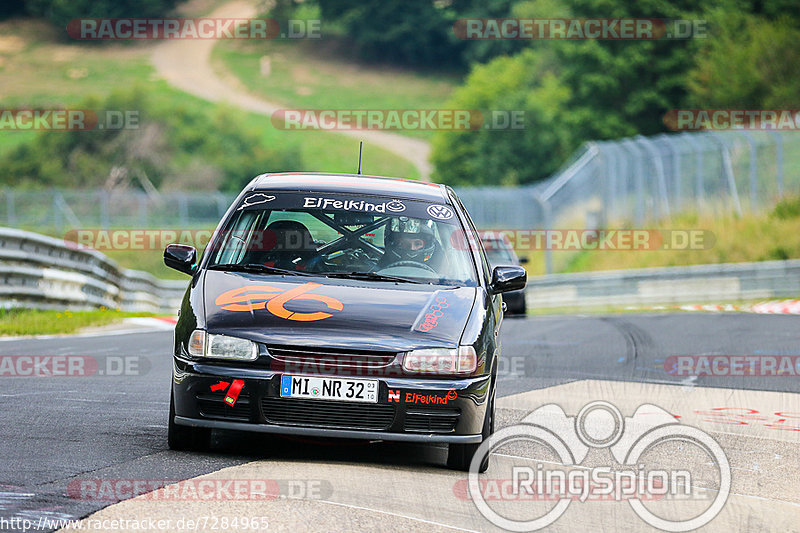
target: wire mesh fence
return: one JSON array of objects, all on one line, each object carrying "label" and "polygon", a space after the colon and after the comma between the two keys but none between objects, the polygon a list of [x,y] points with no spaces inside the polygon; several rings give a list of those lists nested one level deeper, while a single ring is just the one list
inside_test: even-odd
[{"label": "wire mesh fence", "polygon": [[[783,195],[800,193],[800,134],[794,132],[740,131],[669,134],[585,143],[559,172],[534,186],[511,188],[496,187],[462,188],[457,191],[480,229],[594,229],[606,227],[639,227],[647,222],[660,220],[688,211],[708,213],[727,212],[755,212],[770,208]],[[135,190],[17,190],[9,188],[0,192],[0,223],[13,227],[60,232],[78,228],[214,228],[235,195],[216,192],[177,192],[153,194]],[[552,262],[548,256],[548,271],[552,271]]]}]

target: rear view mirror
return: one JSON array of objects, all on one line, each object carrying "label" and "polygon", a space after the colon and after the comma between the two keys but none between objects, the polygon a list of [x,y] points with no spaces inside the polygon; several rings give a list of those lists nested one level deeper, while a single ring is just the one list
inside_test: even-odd
[{"label": "rear view mirror", "polygon": [[362,226],[370,224],[374,221],[374,217],[371,215],[349,212],[334,213],[334,220],[336,224],[343,226]]},{"label": "rear view mirror", "polygon": [[493,271],[490,289],[492,293],[496,294],[523,289],[527,281],[527,272],[522,266],[496,266]]},{"label": "rear view mirror", "polygon": [[196,255],[196,249],[191,246],[179,244],[169,244],[164,251],[164,261],[166,266],[187,274],[192,275],[195,269]]}]

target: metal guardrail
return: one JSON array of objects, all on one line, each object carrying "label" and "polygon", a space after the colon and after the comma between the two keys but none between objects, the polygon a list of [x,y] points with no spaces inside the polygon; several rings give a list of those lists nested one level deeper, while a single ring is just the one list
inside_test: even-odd
[{"label": "metal guardrail", "polygon": [[[0,227],[0,307],[18,307],[88,309],[104,306],[129,311],[176,313],[189,282],[160,280],[144,272],[123,269],[103,254],[92,250],[84,250],[58,239],[26,231]],[[530,278],[526,287],[528,308],[586,308],[602,306],[702,303],[717,303],[757,299],[793,298],[800,296],[800,260],[739,263],[549,275]]]},{"label": "metal guardrail", "polygon": [[63,240],[17,229],[0,227],[0,306],[6,308],[19,307],[63,309],[119,308],[124,311],[151,312],[174,314],[180,306],[188,281],[159,280],[147,273],[133,270],[122,269],[113,261],[100,252],[81,249],[77,245],[71,246]]},{"label": "metal guardrail", "polygon": [[604,306],[703,303],[718,303],[758,299],[795,298],[800,296],[800,260],[736,263],[596,272],[592,273],[558,274],[530,278],[526,291],[528,308],[586,308]]}]

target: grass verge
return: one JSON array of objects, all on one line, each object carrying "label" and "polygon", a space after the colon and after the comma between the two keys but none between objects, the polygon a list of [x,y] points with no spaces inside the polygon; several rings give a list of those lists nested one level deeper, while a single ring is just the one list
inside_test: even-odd
[{"label": "grass verge", "polygon": [[[227,41],[217,44],[212,53],[215,68],[223,74],[231,73],[251,92],[268,100],[288,107],[306,109],[443,109],[450,96],[460,82],[459,77],[438,72],[426,73],[380,65],[364,65],[342,57],[327,39],[309,39],[304,41],[271,41],[254,43]],[[396,133],[415,137],[429,139],[434,132],[425,130],[400,130]],[[268,77],[261,74],[261,59],[269,60],[270,70]]]},{"label": "grass verge", "polygon": [[127,317],[142,316],[153,316],[152,314],[123,312],[109,309],[103,309],[88,311],[65,311],[18,309],[0,310],[0,336],[36,335],[65,334],[74,333],[83,328],[90,327],[102,326],[118,322]]},{"label": "grass verge", "polygon": [[[757,214],[751,213],[742,216],[695,213],[683,214],[658,223],[647,224],[644,229],[662,231],[666,235],[675,230],[702,232],[711,238],[696,248],[684,247],[650,250],[607,250],[553,251],[554,272],[582,272],[743,262],[795,259],[800,257],[800,196],[788,197],[781,201],[769,212]],[[526,265],[529,275],[543,275],[545,271],[545,251],[519,250],[518,255],[528,257],[530,262]],[[627,224],[616,227],[631,227]]]}]

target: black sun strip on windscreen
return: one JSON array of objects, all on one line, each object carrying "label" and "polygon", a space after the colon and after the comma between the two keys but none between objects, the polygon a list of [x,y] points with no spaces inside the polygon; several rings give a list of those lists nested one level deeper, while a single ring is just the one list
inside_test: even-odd
[{"label": "black sun strip on windscreen", "polygon": [[330,193],[291,193],[266,191],[249,193],[242,201],[237,210],[263,209],[274,210],[294,210],[328,212],[348,212],[389,216],[404,216],[421,219],[428,219],[456,225],[458,224],[454,209],[449,205],[431,203],[423,201],[371,196],[359,196]]}]

